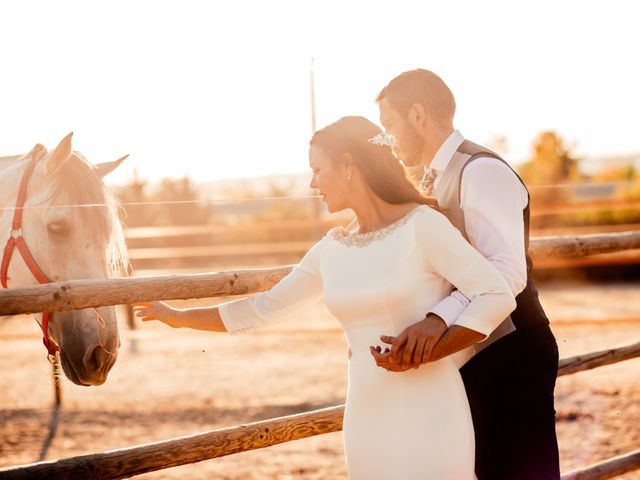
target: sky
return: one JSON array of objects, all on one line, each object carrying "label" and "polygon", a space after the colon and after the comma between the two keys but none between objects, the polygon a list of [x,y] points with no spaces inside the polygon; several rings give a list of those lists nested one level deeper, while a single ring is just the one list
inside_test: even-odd
[{"label": "sky", "polygon": [[555,130],[577,154],[588,157],[640,153],[640,28],[633,1],[547,0],[520,2],[498,0],[468,1],[358,1],[340,0],[242,1],[42,1],[0,2],[0,155],[25,153],[37,142],[52,148],[69,132],[74,132],[74,147],[95,164],[131,154],[125,163],[109,176],[112,183],[126,183],[135,172],[145,180],[186,176],[205,181],[308,171],[308,143],[311,133],[310,82],[313,57],[316,100],[316,124],[319,128],[346,115],[363,115],[378,124],[378,111],[374,99],[380,89],[397,74],[413,68],[428,68],[441,76],[453,91],[458,107],[454,125],[468,138],[486,144],[503,135],[507,140],[506,158],[515,166],[528,158],[533,140],[540,131]]}]

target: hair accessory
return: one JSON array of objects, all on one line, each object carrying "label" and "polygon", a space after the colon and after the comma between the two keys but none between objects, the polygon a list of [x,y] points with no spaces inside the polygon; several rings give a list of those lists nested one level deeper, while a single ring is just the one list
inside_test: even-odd
[{"label": "hair accessory", "polygon": [[387,133],[380,133],[367,140],[368,142],[376,145],[382,146],[395,147],[397,144],[397,140],[393,134]]}]

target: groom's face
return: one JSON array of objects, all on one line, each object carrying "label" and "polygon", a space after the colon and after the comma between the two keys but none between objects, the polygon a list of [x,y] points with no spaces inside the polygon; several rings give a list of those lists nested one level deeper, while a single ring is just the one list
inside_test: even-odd
[{"label": "groom's face", "polygon": [[407,166],[411,167],[419,165],[423,163],[423,156],[425,148],[425,141],[416,128],[412,125],[407,117],[402,115],[395,109],[387,98],[383,98],[379,103],[381,124],[387,133],[392,134],[396,140],[396,144],[392,149],[395,156]]}]

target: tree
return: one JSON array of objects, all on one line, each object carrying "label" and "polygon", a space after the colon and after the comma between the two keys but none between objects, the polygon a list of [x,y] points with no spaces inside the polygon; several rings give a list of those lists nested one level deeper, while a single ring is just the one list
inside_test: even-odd
[{"label": "tree", "polygon": [[534,143],[534,153],[532,158],[520,167],[519,172],[525,182],[530,185],[548,185],[573,182],[580,180],[581,176],[578,166],[579,159],[574,156],[565,145],[565,143],[561,137],[553,131],[546,131],[539,134]]},{"label": "tree", "polygon": [[122,220],[127,227],[134,227],[152,225],[154,224],[158,213],[144,204],[149,200],[146,191],[148,184],[146,180],[140,178],[137,170],[135,168],[133,176],[127,184],[117,187],[114,191],[115,195],[119,202],[123,204],[124,214]]},{"label": "tree", "polygon": [[205,224],[211,220],[214,207],[201,199],[200,194],[189,177],[179,179],[165,178],[157,185],[150,185],[147,180],[140,179],[136,170],[132,179],[127,184],[117,188],[115,192],[117,198],[124,206],[125,214],[123,221],[127,227]]},{"label": "tree", "polygon": [[207,224],[211,219],[213,213],[214,207],[201,199],[200,194],[190,178],[186,176],[180,179],[164,178],[151,197],[151,201],[158,202],[157,206],[159,209],[157,224],[162,225],[186,225]]}]

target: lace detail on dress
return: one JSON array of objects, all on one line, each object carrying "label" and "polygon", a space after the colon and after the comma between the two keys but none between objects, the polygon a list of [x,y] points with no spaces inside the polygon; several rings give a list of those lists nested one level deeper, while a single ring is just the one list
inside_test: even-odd
[{"label": "lace detail on dress", "polygon": [[416,207],[394,222],[385,227],[373,231],[360,234],[351,234],[350,236],[344,227],[334,227],[326,234],[334,240],[347,246],[365,247],[372,243],[383,239],[400,227],[407,223],[412,216],[424,206],[422,205]]}]

